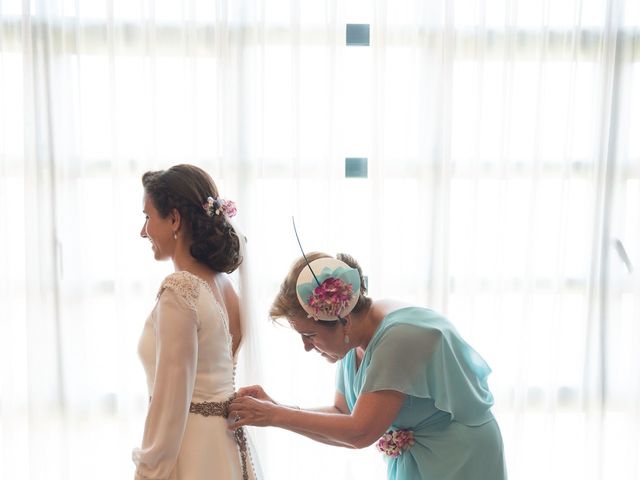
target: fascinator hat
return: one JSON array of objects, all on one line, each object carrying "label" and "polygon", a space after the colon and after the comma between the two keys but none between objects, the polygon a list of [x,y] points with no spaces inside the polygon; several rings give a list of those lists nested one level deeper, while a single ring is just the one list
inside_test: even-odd
[{"label": "fascinator hat", "polygon": [[296,284],[296,290],[298,301],[309,317],[317,321],[334,321],[342,319],[351,312],[358,302],[361,288],[359,272],[342,261],[331,257],[324,257],[309,262],[300,244],[296,230],[296,235],[306,264],[298,276]]},{"label": "fascinator hat", "polygon": [[333,321],[343,318],[351,312],[357,303],[360,292],[360,279],[358,271],[345,263],[334,258],[324,257],[315,260],[307,264],[298,276],[296,287],[297,297],[302,307],[312,319],[323,321]]}]

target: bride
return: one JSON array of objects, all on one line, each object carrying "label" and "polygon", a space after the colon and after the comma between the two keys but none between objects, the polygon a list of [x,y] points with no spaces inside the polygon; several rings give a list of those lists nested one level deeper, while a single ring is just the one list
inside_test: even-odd
[{"label": "bride", "polygon": [[243,237],[236,232],[229,220],[235,213],[234,203],[221,199],[212,178],[200,168],[189,165],[177,165],[166,170],[146,172],[142,178],[144,189],[143,209],[145,220],[140,235],[149,240],[156,260],[171,259],[176,270],[161,283],[155,305],[145,324],[139,344],[139,354],[145,370],[149,395],[149,404],[141,447],[133,449],[133,460],[136,466],[135,479],[205,480],[214,478],[247,480],[256,478],[245,433],[243,428],[228,430],[228,406],[234,394],[234,368],[243,333],[239,299],[227,274],[237,269],[243,260]]}]

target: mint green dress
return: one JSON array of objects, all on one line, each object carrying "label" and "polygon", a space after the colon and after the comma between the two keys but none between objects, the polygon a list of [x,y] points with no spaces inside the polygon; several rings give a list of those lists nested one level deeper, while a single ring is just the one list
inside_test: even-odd
[{"label": "mint green dress", "polygon": [[453,325],[439,313],[423,308],[409,307],[393,311],[385,317],[367,347],[359,369],[356,369],[355,350],[351,350],[339,363],[337,373],[337,388],[345,397],[348,406],[351,411],[361,393],[383,390],[394,390],[406,394],[405,402],[389,430],[412,430],[415,443],[396,458],[386,456],[388,480],[503,480],[507,479],[501,433],[490,409],[493,404],[493,397],[487,386],[487,377],[491,370],[484,360],[463,340]]}]

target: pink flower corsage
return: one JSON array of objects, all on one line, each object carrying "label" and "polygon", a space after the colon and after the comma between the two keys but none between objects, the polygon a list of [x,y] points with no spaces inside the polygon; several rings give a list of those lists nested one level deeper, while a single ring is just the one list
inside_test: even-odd
[{"label": "pink flower corsage", "polygon": [[413,446],[414,442],[413,432],[409,430],[390,430],[381,437],[376,444],[376,448],[382,453],[393,458],[400,456],[406,450]]},{"label": "pink flower corsage", "polygon": [[333,316],[339,316],[342,311],[351,299],[353,292],[353,286],[338,278],[329,277],[314,289],[308,303],[315,311],[317,315],[320,311]]}]

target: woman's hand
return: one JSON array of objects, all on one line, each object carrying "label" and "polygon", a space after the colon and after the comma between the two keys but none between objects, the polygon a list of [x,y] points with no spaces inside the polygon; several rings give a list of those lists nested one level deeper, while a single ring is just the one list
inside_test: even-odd
[{"label": "woman's hand", "polygon": [[[234,430],[246,425],[259,426],[269,426],[273,425],[273,419],[275,414],[280,407],[269,398],[260,387],[257,387],[265,398],[264,400],[257,398],[247,394],[240,396],[240,392],[245,389],[240,390],[237,397],[231,403],[229,407],[229,419],[232,420],[228,428]],[[255,387],[246,387],[248,389]]]},{"label": "woman's hand", "polygon": [[261,385],[253,385],[251,386],[243,387],[238,390],[236,396],[237,398],[242,397],[249,396],[255,398],[259,400],[267,401],[272,403],[277,404],[264,390]]}]

